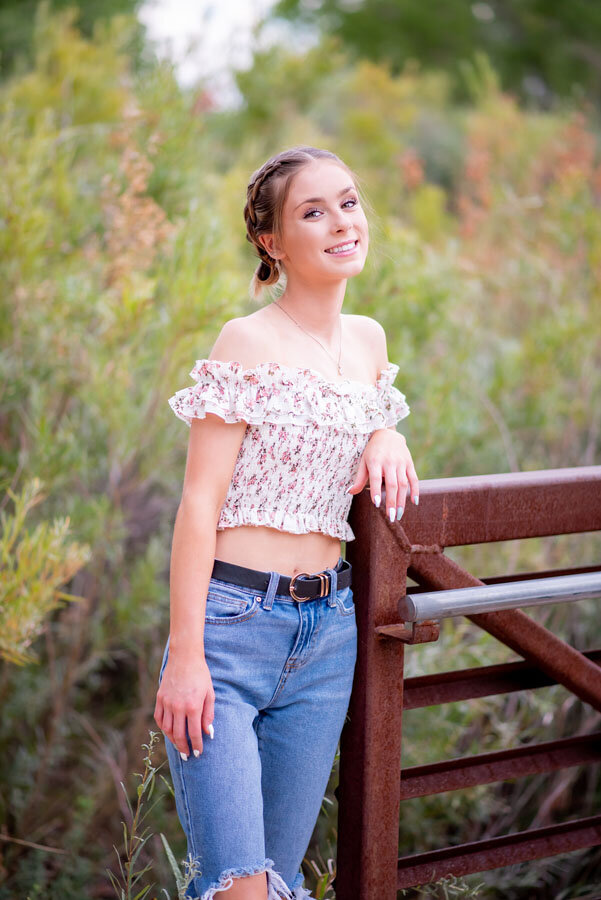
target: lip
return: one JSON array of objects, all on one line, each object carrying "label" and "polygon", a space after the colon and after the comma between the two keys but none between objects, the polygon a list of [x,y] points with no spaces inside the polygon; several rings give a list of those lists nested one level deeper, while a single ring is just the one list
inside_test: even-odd
[{"label": "lip", "polygon": [[356,251],[359,241],[358,239],[346,239],[331,247],[324,250],[324,252],[335,249],[338,247],[343,246],[353,240],[355,241],[355,246],[351,250],[340,253],[333,255],[342,256],[347,256],[352,254]]}]

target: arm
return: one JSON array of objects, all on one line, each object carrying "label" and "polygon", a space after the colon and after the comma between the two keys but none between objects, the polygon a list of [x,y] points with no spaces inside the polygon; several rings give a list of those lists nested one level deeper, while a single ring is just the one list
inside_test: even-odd
[{"label": "arm", "polygon": [[[371,340],[378,362],[377,369],[378,375],[389,362],[388,357],[386,333],[381,324],[376,320],[369,317],[364,317],[366,320],[366,325],[371,331]],[[405,440],[404,435],[398,431],[396,425],[390,425],[388,429],[398,434]]]},{"label": "arm", "polygon": [[[379,507],[381,499],[382,482],[385,483],[388,513],[392,521],[395,515],[397,519],[402,516],[409,488],[414,504],[418,503],[419,483],[405,437],[394,425],[374,431],[361,458],[359,467],[349,493],[354,494],[364,489],[368,479],[372,501]],[[387,341],[384,329],[378,321],[368,316],[359,316],[366,348],[375,357],[378,376],[388,363]],[[387,430],[393,432],[395,437],[386,434]]]},{"label": "arm", "polygon": [[183,657],[204,656],[204,615],[207,595],[215,553],[217,524],[246,427],[246,422],[226,423],[215,414],[207,413],[206,418],[192,420],[182,496],[176,517],[172,543],[170,571],[170,653]]},{"label": "arm", "polygon": [[[186,755],[189,751],[185,730],[186,718],[193,749],[202,752],[202,730],[209,734],[214,716],[214,692],[204,653],[204,625],[207,595],[215,554],[216,528],[247,424],[244,420],[228,424],[218,415],[207,412],[204,417],[192,418],[182,494],[174,525],[170,569],[170,633],[168,658],[157,694],[155,721],[168,738]],[[237,355],[244,346],[240,341],[239,327],[234,320],[225,324],[208,358],[224,360],[239,359],[244,365],[245,361]]]},{"label": "arm", "polygon": [[[376,320],[367,316],[358,316],[362,321],[361,323],[364,329],[364,335],[367,346],[371,349],[376,358],[378,376],[388,362],[388,357],[386,333],[381,324]],[[404,439],[404,435],[397,431],[396,425],[390,425],[387,429],[400,434]]]},{"label": "arm", "polygon": [[[243,421],[228,424],[216,414],[208,413],[204,418],[194,418],[191,424],[187,459],[182,494],[174,528],[170,572],[170,650],[176,655],[186,658],[201,654],[204,658],[204,615],[207,595],[215,553],[217,523],[231,479],[247,423]],[[239,354],[243,346],[237,319],[224,324],[208,358],[223,360],[239,359]]]}]

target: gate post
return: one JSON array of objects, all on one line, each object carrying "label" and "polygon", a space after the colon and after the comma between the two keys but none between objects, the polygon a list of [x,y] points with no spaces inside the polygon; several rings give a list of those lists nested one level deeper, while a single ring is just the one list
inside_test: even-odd
[{"label": "gate post", "polygon": [[338,817],[337,872],[334,884],[337,900],[397,900],[398,833],[400,812],[401,742],[404,648],[403,641],[377,637],[376,626],[398,623],[398,601],[406,592],[406,575],[410,557],[401,547],[393,532],[394,524],[385,521],[385,496],[380,509],[374,507],[369,493],[366,489],[355,497],[349,518],[356,539],[348,544],[346,556],[353,567],[353,588],[358,632],[358,648],[354,682],[347,718],[340,739],[340,774],[337,794],[339,806]]}]

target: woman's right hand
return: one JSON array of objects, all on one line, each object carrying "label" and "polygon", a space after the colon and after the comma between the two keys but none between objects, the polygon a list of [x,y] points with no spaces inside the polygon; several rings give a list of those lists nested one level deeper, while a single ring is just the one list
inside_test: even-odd
[{"label": "woman's right hand", "polygon": [[154,718],[158,726],[182,754],[188,755],[189,747],[186,735],[186,718],[192,749],[197,757],[203,750],[202,732],[211,733],[214,716],[214,708],[215,694],[209,669],[204,657],[180,658],[170,654],[164,669],[157,695],[154,713]]}]

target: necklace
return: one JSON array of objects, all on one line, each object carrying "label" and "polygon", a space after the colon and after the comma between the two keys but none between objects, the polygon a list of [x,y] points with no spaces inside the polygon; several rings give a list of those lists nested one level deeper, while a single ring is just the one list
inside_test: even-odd
[{"label": "necklace", "polygon": [[342,376],[341,364],[340,366],[341,348],[341,322],[339,318],[340,342],[340,346],[337,363],[334,358],[319,340],[312,335],[305,329],[282,307],[275,301],[272,302],[277,306],[291,318],[293,322],[307,334],[319,343],[328,355],[337,365],[338,374]]}]

